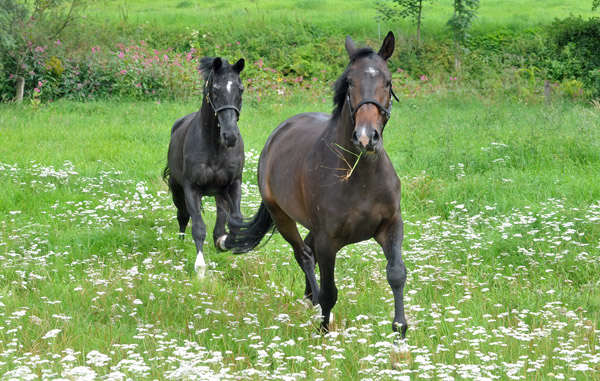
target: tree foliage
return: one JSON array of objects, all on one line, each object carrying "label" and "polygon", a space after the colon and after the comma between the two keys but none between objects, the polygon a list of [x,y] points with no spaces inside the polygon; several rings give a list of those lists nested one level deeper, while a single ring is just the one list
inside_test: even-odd
[{"label": "tree foliage", "polygon": [[469,37],[469,30],[477,14],[477,10],[479,7],[479,0],[455,0],[453,5],[454,9],[453,15],[447,23],[447,26],[452,29],[455,47],[455,69],[460,71],[460,52],[463,45]]},{"label": "tree foliage", "polygon": [[392,0],[392,5],[391,6],[381,1],[376,1],[376,8],[379,14],[378,17],[385,21],[398,21],[401,19],[410,19],[417,25],[417,41],[420,42],[420,33],[422,18],[423,3],[428,1],[433,2],[436,0]]},{"label": "tree foliage", "polygon": [[[17,86],[25,80],[25,76],[34,65],[36,51],[43,51],[56,42],[66,28],[74,25],[79,20],[80,14],[92,0],[1,0],[0,5],[0,69],[11,78],[16,78]],[[17,102],[22,95],[17,87]]]}]

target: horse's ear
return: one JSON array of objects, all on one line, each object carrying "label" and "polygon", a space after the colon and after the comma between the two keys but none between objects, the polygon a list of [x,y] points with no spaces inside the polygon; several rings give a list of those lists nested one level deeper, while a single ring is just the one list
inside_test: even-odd
[{"label": "horse's ear", "polygon": [[395,46],[395,39],[394,34],[390,31],[387,35],[383,42],[383,43],[378,53],[379,57],[380,55],[386,62],[393,53]]},{"label": "horse's ear", "polygon": [[235,64],[234,66],[234,70],[239,74],[243,70],[245,66],[245,62],[244,58],[240,58]]},{"label": "horse's ear", "polygon": [[212,69],[214,72],[218,71],[219,67],[220,69],[222,65],[222,61],[220,57],[215,57],[212,64]]},{"label": "horse's ear", "polygon": [[352,54],[356,49],[356,47],[351,37],[347,35],[346,37],[345,46],[346,49],[349,55],[353,55]]}]

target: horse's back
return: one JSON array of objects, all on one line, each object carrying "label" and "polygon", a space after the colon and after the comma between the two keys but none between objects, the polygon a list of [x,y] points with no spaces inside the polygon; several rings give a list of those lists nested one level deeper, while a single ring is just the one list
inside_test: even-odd
[{"label": "horse's back", "polygon": [[263,156],[284,154],[282,155],[287,155],[293,152],[302,152],[307,147],[311,146],[320,136],[326,127],[331,115],[326,113],[314,112],[309,113],[303,113],[295,115],[282,122],[271,134],[268,139],[263,150]]},{"label": "horse's back", "polygon": [[303,201],[301,182],[307,171],[306,159],[312,148],[319,142],[329,123],[330,114],[314,112],[295,115],[281,123],[270,135],[260,156],[258,172],[258,184],[262,196],[267,205],[277,204],[281,208],[291,217],[306,226],[305,213],[306,208]]},{"label": "horse's back", "polygon": [[188,128],[194,118],[198,112],[194,112],[184,116],[176,120],[173,125],[171,131],[171,135],[172,137],[174,133],[179,130],[181,126],[188,126]]},{"label": "horse's back", "polygon": [[183,172],[183,147],[187,133],[197,112],[186,115],[176,120],[173,125],[171,131],[171,138],[169,143],[168,156],[168,166],[169,168],[171,181],[181,183]]}]

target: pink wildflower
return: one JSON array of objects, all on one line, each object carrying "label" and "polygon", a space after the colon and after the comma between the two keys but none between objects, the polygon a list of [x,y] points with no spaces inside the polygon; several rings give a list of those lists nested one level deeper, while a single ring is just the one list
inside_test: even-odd
[{"label": "pink wildflower", "polygon": [[119,72],[121,75],[124,75],[128,72],[124,69],[123,69]]},{"label": "pink wildflower", "polygon": [[125,54],[121,51],[120,53],[119,51],[118,58],[119,58],[121,59],[125,57]]},{"label": "pink wildflower", "polygon": [[428,81],[428,77],[426,75],[422,75],[420,79],[422,82]]}]

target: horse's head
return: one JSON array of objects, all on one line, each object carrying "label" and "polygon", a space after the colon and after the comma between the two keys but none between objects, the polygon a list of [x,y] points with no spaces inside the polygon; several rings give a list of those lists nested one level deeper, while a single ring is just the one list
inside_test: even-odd
[{"label": "horse's head", "polygon": [[200,68],[204,76],[205,82],[205,89],[204,94],[206,102],[212,107],[212,110],[215,114],[220,131],[219,138],[220,144],[227,147],[232,147],[236,145],[240,135],[237,123],[239,119],[242,106],[242,101],[243,85],[240,78],[240,74],[246,64],[243,58],[239,59],[234,65],[230,65],[227,61],[217,57],[216,58],[206,57],[201,60]]},{"label": "horse's head", "polygon": [[337,96],[346,98],[337,102],[346,102],[354,128],[351,139],[355,147],[364,153],[371,154],[378,153],[383,150],[383,142],[382,138],[383,130],[390,116],[392,101],[392,77],[387,65],[387,61],[394,51],[395,41],[393,33],[389,32],[377,54],[370,48],[357,49],[352,39],[347,35],[345,46],[351,60],[344,74],[336,85],[341,88],[346,87],[345,93],[341,93]]}]

